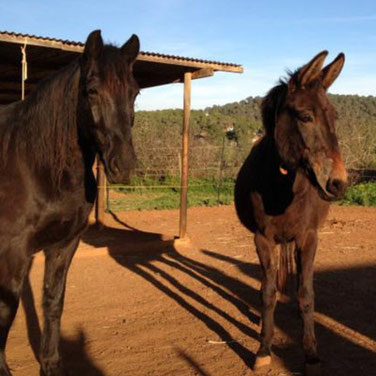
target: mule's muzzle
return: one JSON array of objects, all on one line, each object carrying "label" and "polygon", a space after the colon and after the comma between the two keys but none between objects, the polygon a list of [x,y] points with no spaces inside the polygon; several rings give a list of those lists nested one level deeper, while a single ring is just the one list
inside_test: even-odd
[{"label": "mule's muzzle", "polygon": [[347,174],[346,169],[345,169],[341,158],[336,159],[328,158],[322,158],[322,159],[311,164],[312,170],[316,179],[317,183],[319,187],[319,194],[322,199],[329,201],[333,201],[341,199],[344,195],[346,189],[348,185]]},{"label": "mule's muzzle", "polygon": [[340,179],[338,178],[331,178],[327,180],[326,191],[332,195],[334,200],[335,199],[340,199],[344,196],[346,189],[348,185],[348,182]]}]

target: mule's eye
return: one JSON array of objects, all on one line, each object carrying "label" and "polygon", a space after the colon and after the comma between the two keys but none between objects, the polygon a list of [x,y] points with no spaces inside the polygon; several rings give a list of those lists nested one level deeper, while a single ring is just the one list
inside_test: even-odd
[{"label": "mule's eye", "polygon": [[309,114],[304,114],[305,113],[301,114],[298,114],[298,119],[303,122],[306,123],[312,122],[313,121],[313,117]]},{"label": "mule's eye", "polygon": [[93,95],[97,94],[97,90],[96,87],[92,86],[93,87],[88,87],[87,90],[87,94],[89,95]]}]

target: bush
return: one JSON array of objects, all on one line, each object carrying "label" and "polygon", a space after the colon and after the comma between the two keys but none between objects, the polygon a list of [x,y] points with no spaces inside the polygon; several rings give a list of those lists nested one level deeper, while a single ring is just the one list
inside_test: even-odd
[{"label": "bush", "polygon": [[347,205],[351,205],[372,206],[376,206],[376,182],[371,182],[369,183],[365,183],[352,186],[348,188],[346,192],[345,197],[340,204]]}]

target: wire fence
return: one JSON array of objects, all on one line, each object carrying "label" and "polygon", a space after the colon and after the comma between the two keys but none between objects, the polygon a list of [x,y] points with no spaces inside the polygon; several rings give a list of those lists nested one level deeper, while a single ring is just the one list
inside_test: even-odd
[{"label": "wire fence", "polygon": [[[177,147],[140,148],[136,153],[138,157],[138,165],[133,173],[132,182],[127,185],[112,185],[106,187],[107,195],[106,204],[107,210],[118,210],[175,208],[179,206],[180,193],[181,159],[181,148]],[[189,161],[189,190],[188,205],[214,205],[232,202],[232,195],[235,178],[243,160],[249,151],[242,150],[235,144],[224,139],[221,146],[209,146],[195,145],[190,148]]]},{"label": "wire fence", "polygon": [[[179,207],[180,194],[181,158],[181,147],[150,147],[137,149],[138,165],[133,174],[132,183],[128,185],[110,185],[106,187],[106,208],[113,211],[126,210],[155,209],[167,209]],[[222,144],[217,146],[205,146],[195,145],[190,148],[189,167],[189,185],[188,206],[230,204],[233,199],[233,189],[236,176],[250,149],[241,148],[235,143],[224,138]],[[370,169],[350,169],[349,173],[351,185],[361,182],[376,181],[376,170]]]}]

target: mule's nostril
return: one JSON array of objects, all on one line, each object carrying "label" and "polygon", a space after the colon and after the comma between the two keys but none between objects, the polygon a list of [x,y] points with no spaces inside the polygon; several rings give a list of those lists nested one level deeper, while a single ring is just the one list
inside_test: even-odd
[{"label": "mule's nostril", "polygon": [[329,179],[328,183],[327,184],[327,188],[328,192],[338,197],[338,196],[343,195],[343,194],[345,190],[346,184],[343,180],[334,178],[336,179]]},{"label": "mule's nostril", "polygon": [[334,187],[338,190],[339,189],[341,189],[341,187],[343,184],[341,180],[337,179],[333,179],[333,182],[332,183]]}]

